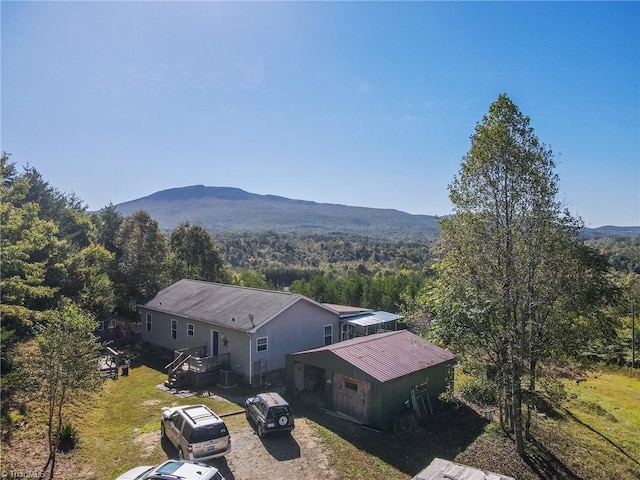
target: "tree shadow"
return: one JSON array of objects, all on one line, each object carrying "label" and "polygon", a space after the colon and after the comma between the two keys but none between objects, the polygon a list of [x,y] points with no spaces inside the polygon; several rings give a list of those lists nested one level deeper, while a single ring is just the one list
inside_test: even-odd
[{"label": "tree shadow", "polygon": [[613,441],[605,435],[600,432],[584,422],[575,416],[575,415],[565,408],[563,408],[564,413],[569,417],[598,436],[627,458],[640,467],[640,461],[632,456],[620,446]]},{"label": "tree shadow", "polygon": [[552,480],[556,479],[581,480],[582,479],[575,474],[556,456],[533,437],[528,437],[528,446],[526,455],[524,460],[538,476],[542,479]]},{"label": "tree shadow", "polygon": [[434,414],[429,416],[417,429],[396,435],[379,432],[327,414],[318,405],[306,404],[297,407],[296,412],[308,418],[339,436],[359,449],[379,458],[384,462],[413,477],[436,457],[452,459],[459,453],[463,451],[481,435],[489,421],[467,406],[438,403],[434,407]]}]

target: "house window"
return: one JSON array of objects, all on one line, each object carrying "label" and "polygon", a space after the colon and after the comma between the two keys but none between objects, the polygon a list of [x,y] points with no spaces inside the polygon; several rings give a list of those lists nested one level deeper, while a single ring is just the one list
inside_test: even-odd
[{"label": "house window", "polygon": [[152,317],[151,313],[147,313],[146,316],[146,330],[149,332],[153,331],[152,330]]},{"label": "house window", "polygon": [[187,324],[187,335],[190,336],[194,336],[194,325],[192,324]]},{"label": "house window", "polygon": [[256,339],[256,351],[259,352],[267,351],[268,349],[268,337],[261,337]]},{"label": "house window", "polygon": [[357,392],[358,390],[358,386],[356,382],[350,381],[345,379],[344,382],[344,388],[347,389]]},{"label": "house window", "polygon": [[173,319],[171,319],[171,337],[173,340],[177,340],[178,323],[177,320]]},{"label": "house window", "polygon": [[324,346],[332,344],[333,326],[331,325],[325,325],[324,328]]}]

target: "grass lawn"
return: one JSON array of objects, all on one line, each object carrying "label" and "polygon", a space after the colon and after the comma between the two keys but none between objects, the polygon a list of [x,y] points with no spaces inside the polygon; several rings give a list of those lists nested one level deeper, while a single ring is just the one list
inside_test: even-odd
[{"label": "grass lawn", "polygon": [[162,462],[167,458],[159,440],[161,407],[183,404],[207,404],[219,415],[238,409],[237,405],[224,401],[194,396],[181,398],[156,388],[166,380],[166,374],[145,364],[131,367],[129,376],[107,381],[103,392],[96,396],[85,412],[74,421],[80,430],[82,444],[78,454],[79,464],[88,466],[92,472],[108,473],[107,478],[114,478],[128,469],[141,464],[154,464]]},{"label": "grass lawn", "polygon": [[[633,376],[629,371],[601,370],[582,382],[566,381],[569,396],[562,408],[544,416],[535,416],[533,428],[534,437],[529,445],[531,456],[526,462],[515,454],[512,440],[503,434],[494,422],[488,421],[466,406],[455,408],[448,406],[438,411],[423,428],[395,436],[383,435],[328,415],[312,405],[293,405],[296,415],[306,417],[316,431],[332,468],[340,479],[410,479],[437,456],[525,480],[541,478],[595,479],[614,478],[623,480],[640,479],[640,375]],[[162,407],[177,404],[205,403],[220,414],[238,411],[239,405],[216,397],[205,398],[196,396],[180,398],[156,388],[167,377],[153,360],[141,358],[131,363],[130,376],[106,381],[104,389],[90,400],[76,404],[68,412],[73,423],[80,431],[81,445],[70,455],[60,455],[60,478],[113,478],[135,465],[161,463],[167,456],[159,441],[159,420]],[[3,442],[2,470],[33,470],[41,467],[47,458],[41,447],[38,457],[35,446],[43,441],[43,419],[32,407],[28,427],[14,432],[10,444]],[[229,417],[230,421],[244,421],[243,416]]]},{"label": "grass lawn", "polygon": [[556,457],[559,463],[566,467],[567,478],[573,478],[568,474],[573,474],[576,478],[589,479],[603,478],[632,479],[640,479],[640,372],[633,372],[629,369],[603,369],[589,374],[586,380],[581,382],[565,381],[568,397],[556,414],[537,419],[535,425],[534,434],[543,446]]}]

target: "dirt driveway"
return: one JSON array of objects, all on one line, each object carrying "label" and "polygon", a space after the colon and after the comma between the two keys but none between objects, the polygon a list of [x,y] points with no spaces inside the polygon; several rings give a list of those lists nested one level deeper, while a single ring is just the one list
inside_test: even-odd
[{"label": "dirt driveway", "polygon": [[[310,425],[305,418],[296,418],[296,429],[290,434],[267,436],[260,439],[243,414],[227,416],[224,420],[232,436],[232,451],[224,457],[207,462],[217,467],[227,480],[267,480],[337,479],[335,473],[330,470],[326,456]],[[163,445],[167,455],[175,457],[176,453],[171,445]]]},{"label": "dirt driveway", "polygon": [[256,435],[253,428],[242,415],[238,415],[233,418],[227,418],[226,422],[232,434],[232,450],[226,459],[228,470],[220,467],[227,480],[254,480],[263,479],[278,480],[301,479],[333,479],[338,478],[329,468],[326,456],[305,417],[296,419],[296,429],[290,434],[266,436],[261,439]]}]

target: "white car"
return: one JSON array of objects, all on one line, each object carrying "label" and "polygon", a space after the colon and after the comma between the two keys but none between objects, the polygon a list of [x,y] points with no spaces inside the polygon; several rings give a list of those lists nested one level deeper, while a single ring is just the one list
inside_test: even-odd
[{"label": "white car", "polygon": [[157,466],[140,466],[132,469],[119,476],[116,480],[146,480],[157,479],[178,478],[185,480],[224,480],[224,478],[217,468],[202,463],[192,462],[184,460],[169,460]]}]

